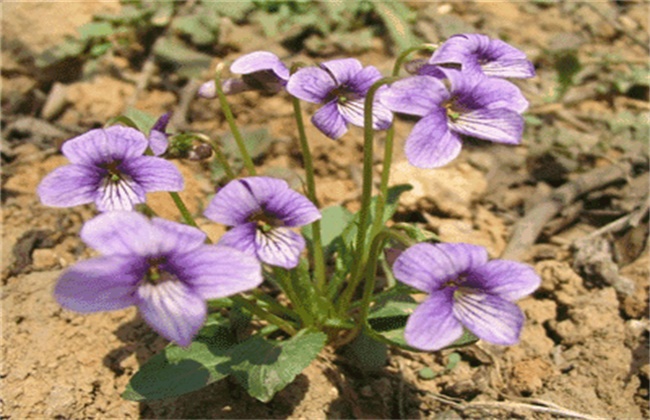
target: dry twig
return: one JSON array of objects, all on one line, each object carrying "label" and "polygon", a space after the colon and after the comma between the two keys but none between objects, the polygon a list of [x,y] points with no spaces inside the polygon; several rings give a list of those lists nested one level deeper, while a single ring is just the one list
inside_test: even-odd
[{"label": "dry twig", "polygon": [[616,165],[593,169],[573,181],[567,183],[558,188],[545,200],[535,206],[521,219],[515,224],[511,238],[502,256],[505,259],[520,259],[535,242],[545,225],[564,208],[572,203],[582,195],[590,191],[627,179],[633,168],[633,163],[629,160],[625,160]]},{"label": "dry twig", "polygon": [[429,392],[427,395],[439,402],[450,405],[456,409],[462,411],[473,409],[488,410],[503,410],[507,411],[524,410],[568,417],[587,420],[595,420],[598,418],[589,415],[570,410],[553,403],[537,399],[530,400],[533,404],[508,401],[472,402],[465,402],[461,400],[443,395]]}]

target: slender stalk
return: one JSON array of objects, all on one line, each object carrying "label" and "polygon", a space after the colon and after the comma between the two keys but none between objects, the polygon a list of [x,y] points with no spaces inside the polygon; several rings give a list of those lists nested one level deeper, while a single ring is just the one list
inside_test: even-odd
[{"label": "slender stalk", "polygon": [[297,271],[292,269],[290,273],[281,268],[274,267],[273,272],[274,278],[286,296],[291,302],[295,310],[304,324],[312,325],[313,318],[308,310],[306,310],[301,301],[293,286],[292,280],[289,274],[295,275]]},{"label": "slender stalk", "polygon": [[157,217],[157,213],[147,204],[145,203],[141,203],[136,206],[136,210],[137,210],[149,218],[156,217]]},{"label": "slender stalk", "polygon": [[279,303],[274,299],[260,290],[255,288],[252,292],[253,296],[259,301],[267,305],[272,312],[277,315],[281,314],[289,317],[296,320],[301,320],[298,314],[289,308]]},{"label": "slender stalk", "polygon": [[236,177],[232,168],[230,164],[216,141],[211,141],[208,137],[201,134],[195,133],[196,139],[201,143],[209,145],[215,154],[216,158],[223,167],[226,174],[227,180],[232,180]]},{"label": "slender stalk", "polygon": [[228,102],[221,85],[220,68],[218,68],[215,77],[216,92],[223,112],[240,152],[244,165],[251,176],[256,175],[256,171],[252,160],[245,146],[241,133],[238,128]]},{"label": "slender stalk", "polygon": [[187,208],[179,194],[176,192],[171,191],[169,193],[185,222],[187,224],[194,227],[198,227],[192,215]]},{"label": "slender stalk", "polygon": [[[377,235],[382,228],[384,224],[383,218],[386,201],[388,197],[388,187],[392,162],[394,142],[394,125],[387,130],[384,152],[383,166],[382,170],[379,193],[377,201],[376,211],[376,215],[371,232],[371,237]],[[404,62],[412,52],[425,51],[434,52],[437,46],[426,44],[419,46],[410,48],[402,52],[396,60],[392,73],[392,77],[397,77]]]},{"label": "slender stalk", "polygon": [[235,295],[230,297],[233,301],[239,304],[253,314],[266,321],[277,326],[281,329],[287,333],[292,336],[297,333],[296,329],[287,321],[279,317],[264,310],[260,307],[251,302],[243,296]]},{"label": "slender stalk", "polygon": [[371,237],[377,235],[384,225],[384,213],[386,202],[388,198],[388,186],[390,175],[390,170],[392,163],[394,136],[394,128],[392,125],[387,131],[385,144],[383,166],[381,176],[379,192],[377,200],[375,215],[371,232]]},{"label": "slender stalk", "polygon": [[438,45],[430,44],[425,44],[414,47],[409,48],[403,51],[397,58],[392,71],[392,76],[398,76],[401,68],[404,62],[408,57],[408,56],[414,52],[421,51],[433,52],[437,49]]},{"label": "slender stalk", "polygon": [[[306,175],[307,194],[309,199],[318,207],[319,205],[317,200],[314,173],[313,158],[309,148],[299,99],[292,96],[292,102],[298,130],[300,145],[302,153]],[[316,288],[320,293],[324,293],[326,285],[326,278],[324,256],[321,237],[321,228],[320,219],[311,224],[313,243],[314,276],[316,281]]]},{"label": "slender stalk", "polygon": [[387,78],[383,78],[373,84],[369,90],[365,99],[364,108],[364,157],[362,194],[359,225],[357,226],[356,257],[352,275],[350,280],[339,301],[340,313],[346,313],[355,290],[361,280],[366,259],[366,230],[368,223],[370,212],[372,194],[374,131],[372,127],[372,108],[375,94],[378,89],[385,84],[390,83],[398,79],[392,77]]}]

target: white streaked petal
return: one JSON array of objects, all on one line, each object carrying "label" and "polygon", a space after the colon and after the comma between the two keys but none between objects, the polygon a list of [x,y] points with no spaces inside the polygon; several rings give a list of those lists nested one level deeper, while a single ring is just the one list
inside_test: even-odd
[{"label": "white streaked petal", "polygon": [[293,268],[298,265],[300,256],[306,244],[304,238],[299,234],[287,228],[277,227],[263,233],[260,229],[256,229],[255,241],[256,251],[259,258],[264,263],[289,269]]},{"label": "white streaked petal", "polygon": [[524,126],[524,120],[517,112],[503,108],[497,109],[482,109],[462,114],[454,121],[450,121],[449,126],[451,130],[461,134],[495,142],[510,144],[519,144],[522,138]]},{"label": "white streaked petal", "polygon": [[125,175],[123,173],[118,181],[113,181],[108,175],[103,181],[99,188],[98,195],[95,201],[97,207],[99,211],[108,211],[123,210],[128,211],[133,210],[134,206],[145,201],[145,193],[142,187]]},{"label": "white streaked petal", "polygon": [[341,103],[337,102],[337,107],[338,111],[347,122],[359,127],[363,127],[364,123],[364,104],[365,98],[349,100]]},{"label": "white streaked petal", "polygon": [[191,342],[192,338],[199,330],[203,324],[206,316],[206,303],[186,285],[177,280],[169,279],[157,284],[145,282],[139,286],[137,294],[140,301],[138,305],[141,313],[146,322],[156,331],[164,337],[183,346],[188,346]]}]

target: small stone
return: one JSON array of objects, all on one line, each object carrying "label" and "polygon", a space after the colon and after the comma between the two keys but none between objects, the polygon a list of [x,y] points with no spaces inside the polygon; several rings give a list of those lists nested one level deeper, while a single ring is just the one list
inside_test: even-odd
[{"label": "small stone", "polygon": [[32,252],[33,265],[35,269],[45,269],[52,268],[58,265],[58,259],[55,252],[50,249],[37,249]]}]

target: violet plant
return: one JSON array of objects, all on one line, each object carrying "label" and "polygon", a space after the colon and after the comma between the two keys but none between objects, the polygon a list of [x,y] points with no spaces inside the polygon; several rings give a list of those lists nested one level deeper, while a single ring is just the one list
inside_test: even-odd
[{"label": "violet plant", "polygon": [[[503,42],[474,34],[457,35],[438,46],[427,45],[408,49],[398,57],[390,78],[352,58],[327,61],[316,66],[287,65],[271,52],[258,51],[238,58],[230,69],[241,77],[221,80],[222,66],[213,80],[200,87],[201,97],[217,98],[240,151],[246,174],[236,173],[216,142],[199,133],[167,134],[168,113],[145,128],[124,116],[115,119],[120,124],[94,130],[64,143],[62,153],[72,162],[46,175],[37,190],[43,204],[62,207],[94,203],[101,214],[84,224],[80,238],[103,255],[71,266],[59,277],[54,296],[63,307],[80,312],[108,311],[136,305],[144,321],[172,344],[151,359],[133,377],[122,397],[139,401],[178,396],[232,375],[254,397],[265,402],[292,381],[325,347],[356,346],[362,338],[376,341],[375,351],[385,351],[388,344],[414,351],[436,351],[481,340],[500,345],[516,344],[524,324],[524,315],[514,302],[532,293],[541,283],[533,269],[519,262],[488,259],[487,251],[478,245],[442,243],[410,224],[386,225],[397,209],[399,195],[410,186],[389,186],[394,141],[393,112],[421,116],[406,139],[406,157],[415,167],[432,168],[447,164],[459,155],[464,137],[519,145],[524,130],[522,114],[529,105],[517,87],[502,77],[533,77],[535,69],[522,52]],[[294,108],[298,141],[305,170],[304,193],[292,190],[284,180],[258,175],[229,105],[226,96],[253,89],[290,96]],[[363,180],[360,209],[355,215],[340,205],[319,209],[313,160],[304,124],[301,100],[324,105],[312,115],[312,123],[329,138],[336,139],[347,133],[350,125],[364,128]],[[183,179],[170,159],[175,157],[206,158],[213,152],[228,178],[205,206],[204,217],[230,228],[214,246],[201,231],[177,192],[183,189]],[[169,191],[184,223],[159,219],[144,201],[148,191]],[[378,195],[372,196],[375,131],[384,131],[385,150]],[[417,50],[433,54],[427,62],[409,66],[406,59]],[[378,288],[376,279],[383,272],[399,282]],[[416,69],[416,76],[399,77],[401,68]]]}]

